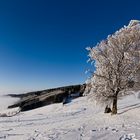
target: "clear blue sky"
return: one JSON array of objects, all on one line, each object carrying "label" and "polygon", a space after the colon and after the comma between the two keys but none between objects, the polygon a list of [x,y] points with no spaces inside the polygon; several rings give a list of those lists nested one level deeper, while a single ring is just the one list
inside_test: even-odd
[{"label": "clear blue sky", "polygon": [[94,45],[98,42],[124,25],[128,24],[130,19],[140,19],[140,0],[135,0],[131,1],[127,0],[66,0],[0,0],[0,92],[21,92],[31,90],[44,89],[46,88],[62,86],[66,85],[83,83],[86,79],[85,71],[90,65],[86,63],[87,57],[87,52],[85,49],[87,46]]}]

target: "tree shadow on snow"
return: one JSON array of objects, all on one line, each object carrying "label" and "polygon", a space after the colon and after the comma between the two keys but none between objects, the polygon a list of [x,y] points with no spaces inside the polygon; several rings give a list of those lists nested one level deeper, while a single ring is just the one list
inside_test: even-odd
[{"label": "tree shadow on snow", "polygon": [[127,109],[122,111],[123,112],[118,113],[118,115],[120,115],[127,112],[128,111],[138,108],[140,108],[140,103],[135,104],[131,105],[130,105],[123,108],[121,108],[118,110]]}]

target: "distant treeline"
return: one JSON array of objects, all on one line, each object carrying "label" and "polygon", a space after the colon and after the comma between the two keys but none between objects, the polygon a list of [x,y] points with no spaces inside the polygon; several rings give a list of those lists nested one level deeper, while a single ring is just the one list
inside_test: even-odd
[{"label": "distant treeline", "polygon": [[20,107],[21,109],[21,111],[25,111],[33,109],[47,105],[54,103],[59,103],[64,102],[62,103],[67,103],[67,99],[70,98],[71,100],[78,97],[83,96],[84,91],[86,86],[85,84],[81,85],[74,85],[62,87],[49,89],[45,90],[32,92],[21,94],[9,94],[8,96],[20,98],[20,100],[16,103],[8,107],[9,108]]}]

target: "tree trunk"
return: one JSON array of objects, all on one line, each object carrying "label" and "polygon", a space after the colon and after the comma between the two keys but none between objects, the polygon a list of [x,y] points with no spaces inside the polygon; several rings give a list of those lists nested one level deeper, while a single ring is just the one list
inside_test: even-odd
[{"label": "tree trunk", "polygon": [[112,112],[112,116],[113,115],[117,114],[117,96],[115,96],[113,100]]}]

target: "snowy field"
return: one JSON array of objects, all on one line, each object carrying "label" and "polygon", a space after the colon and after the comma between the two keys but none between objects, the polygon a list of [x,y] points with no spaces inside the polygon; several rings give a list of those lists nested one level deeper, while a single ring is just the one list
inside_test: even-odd
[{"label": "snowy field", "polygon": [[[103,109],[87,101],[87,97],[82,97],[74,100],[70,103],[64,106],[61,104],[54,104],[30,111],[22,112],[15,116],[11,117],[0,117],[0,139],[13,140],[140,140],[140,99],[138,99],[134,96],[129,96],[119,101],[119,106],[118,115],[112,116],[109,114],[104,114]],[[7,110],[2,112],[11,114],[14,110]]]}]

